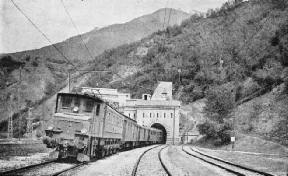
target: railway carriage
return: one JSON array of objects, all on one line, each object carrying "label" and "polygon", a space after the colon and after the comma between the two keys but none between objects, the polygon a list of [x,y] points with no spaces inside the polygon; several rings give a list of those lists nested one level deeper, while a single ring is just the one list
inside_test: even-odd
[{"label": "railway carriage", "polygon": [[149,137],[150,144],[155,144],[160,142],[158,141],[162,141],[162,131],[157,129],[150,128],[150,139]]},{"label": "railway carriage", "polygon": [[150,134],[149,134],[150,132],[148,127],[142,126],[141,125],[139,135],[139,139],[140,145],[145,145],[149,144]]},{"label": "railway carriage", "polygon": [[56,106],[52,124],[46,129],[46,135],[43,139],[43,143],[47,145],[48,148],[55,148],[54,152],[50,153],[50,156],[54,158],[71,157],[77,158],[78,161],[87,161],[92,157],[101,157],[115,153],[121,149],[129,149],[141,145],[145,145],[151,143],[159,143],[162,135],[160,130],[139,126],[136,121],[126,116],[119,112],[111,105],[93,94],[79,93],[58,93],[56,101]]},{"label": "railway carriage", "polygon": [[136,146],[137,137],[138,129],[137,131],[137,126],[138,126],[136,121],[126,116],[125,115],[124,125],[123,123],[123,128],[122,147],[120,148],[124,148],[128,149],[132,148]]}]

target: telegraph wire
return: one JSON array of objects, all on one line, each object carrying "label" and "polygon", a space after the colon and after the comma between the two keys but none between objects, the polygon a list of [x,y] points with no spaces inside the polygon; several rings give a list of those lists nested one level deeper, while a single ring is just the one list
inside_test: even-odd
[{"label": "telegraph wire", "polygon": [[62,1],[64,0],[60,0],[66,12],[70,19],[70,20],[72,23],[78,34],[78,35],[82,41],[84,46],[89,54],[92,60],[93,60],[93,57],[87,46],[86,46],[84,41],[76,26],[69,13],[66,7],[65,6],[64,2]]},{"label": "telegraph wire", "polygon": [[[83,44],[90,56],[93,61],[93,57],[87,46],[86,46],[84,41],[75,24],[73,20],[72,19],[72,18],[69,13],[68,10],[65,5],[63,1],[64,0],[60,0],[66,12],[69,17],[69,18],[73,25],[75,29],[78,34],[78,35],[82,41]],[[97,90],[99,94],[100,95],[102,96],[99,90]],[[93,86],[90,82],[89,84],[92,86]],[[78,72],[80,73],[79,70]]]},{"label": "telegraph wire", "polygon": [[168,3],[168,0],[166,0],[166,4],[165,11],[164,19],[163,23],[162,28],[163,29],[165,25],[166,16],[166,12]]},{"label": "telegraph wire", "polygon": [[80,75],[92,86],[93,86],[91,82],[83,75],[65,55],[57,48],[45,34],[33,23],[30,19],[17,5],[13,0],[11,0],[11,1],[18,10],[23,14],[36,29],[48,40],[51,44],[63,57],[77,72],[79,72]]},{"label": "telegraph wire", "polygon": [[238,52],[238,55],[246,46],[256,35],[257,33],[258,35],[258,31],[259,32],[263,29],[264,25],[272,15],[275,10],[274,8],[270,13],[269,15],[265,20],[260,26],[259,29],[256,30],[250,37],[240,48]]},{"label": "telegraph wire", "polygon": [[169,14],[167,26],[169,26],[171,14],[172,12],[173,1],[172,1],[170,13]]}]

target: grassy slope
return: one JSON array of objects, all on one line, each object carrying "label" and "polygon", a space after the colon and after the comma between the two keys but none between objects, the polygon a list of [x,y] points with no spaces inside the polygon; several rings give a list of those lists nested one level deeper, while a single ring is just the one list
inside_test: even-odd
[{"label": "grassy slope", "polygon": [[[123,72],[124,68],[136,68],[134,74],[127,78],[118,82],[113,81],[109,86],[125,91],[129,91],[135,97],[139,97],[143,93],[150,93],[152,92],[141,87],[154,88],[158,80],[172,81],[174,85],[174,92],[175,98],[179,98],[183,103],[188,103],[204,97],[209,90],[217,87],[224,87],[228,89],[233,89],[234,71],[237,70],[239,82],[238,99],[248,102],[238,107],[246,106],[250,108],[241,110],[239,120],[239,131],[245,133],[252,134],[251,128],[256,129],[256,134],[262,137],[266,136],[273,137],[272,133],[278,137],[277,143],[286,140],[285,129],[282,122],[288,122],[284,117],[288,114],[283,110],[281,119],[275,116],[266,117],[268,112],[264,112],[257,117],[252,128],[248,123],[242,122],[248,120],[255,112],[247,113],[250,109],[252,101],[248,100],[255,98],[254,93],[261,92],[256,97],[269,92],[275,87],[284,82],[286,76],[282,76],[287,68],[287,63],[285,63],[285,52],[283,52],[283,48],[279,50],[278,44],[273,44],[277,32],[281,31],[280,27],[288,24],[287,15],[287,10],[279,7],[275,7],[275,4],[263,3],[259,1],[250,1],[205,19],[194,17],[182,24],[181,26],[169,27],[164,31],[159,31],[143,39],[139,42],[123,46],[107,51],[95,59],[96,63],[90,67],[111,69],[117,72]],[[277,107],[283,106],[284,110],[285,101],[275,102]],[[180,83],[179,83],[177,68],[182,68]],[[279,41],[285,43],[288,36],[284,34],[285,37],[281,36]],[[219,65],[220,57],[224,62],[222,69]],[[139,54],[139,50],[148,51],[147,53]],[[267,110],[266,105],[261,105],[262,110]],[[182,129],[189,128],[189,126],[181,125]],[[183,123],[187,123],[187,118],[183,117]],[[91,80],[97,82],[99,79]],[[275,108],[273,112],[278,113]],[[248,114],[245,118],[243,114]],[[283,96],[287,94],[283,92]]]}]

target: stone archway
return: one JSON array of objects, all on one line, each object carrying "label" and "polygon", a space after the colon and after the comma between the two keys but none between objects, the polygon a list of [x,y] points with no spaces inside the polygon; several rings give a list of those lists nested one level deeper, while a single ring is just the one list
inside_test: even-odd
[{"label": "stone archway", "polygon": [[150,126],[153,128],[155,128],[161,130],[163,133],[163,139],[162,143],[165,144],[166,144],[167,136],[167,130],[166,129],[162,124],[158,123],[154,123]]}]

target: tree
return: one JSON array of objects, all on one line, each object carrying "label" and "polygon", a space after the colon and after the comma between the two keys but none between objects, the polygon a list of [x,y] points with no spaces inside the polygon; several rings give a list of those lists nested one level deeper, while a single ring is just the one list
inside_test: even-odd
[{"label": "tree", "polygon": [[234,105],[233,97],[234,97],[231,91],[225,88],[220,87],[209,91],[206,97],[207,98],[207,102],[205,108],[204,107],[204,112],[206,117],[211,120],[219,123],[223,123],[225,118],[226,119],[229,118],[229,114],[233,111],[233,103]]}]

